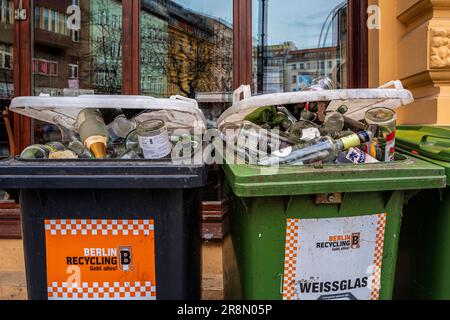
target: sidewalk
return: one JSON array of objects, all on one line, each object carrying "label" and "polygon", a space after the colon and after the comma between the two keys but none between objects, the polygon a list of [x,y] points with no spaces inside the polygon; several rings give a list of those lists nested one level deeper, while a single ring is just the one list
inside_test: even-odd
[{"label": "sidewalk", "polygon": [[25,273],[23,249],[21,240],[0,240],[0,300],[23,300],[27,299],[26,280]]},{"label": "sidewalk", "polygon": [[[22,240],[0,240],[0,300],[27,300],[27,295],[26,282],[22,243]],[[219,300],[223,299],[222,256],[222,247],[220,243],[209,242],[211,243],[204,243],[202,248],[203,252],[203,267],[202,299],[207,300]]]}]

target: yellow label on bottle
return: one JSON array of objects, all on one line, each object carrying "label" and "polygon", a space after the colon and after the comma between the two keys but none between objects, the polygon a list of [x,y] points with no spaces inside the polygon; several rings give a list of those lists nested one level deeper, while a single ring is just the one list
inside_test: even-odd
[{"label": "yellow label on bottle", "polygon": [[359,139],[358,135],[354,134],[341,138],[344,148],[344,150],[347,150],[353,147],[356,147],[360,145],[361,143],[360,139]]}]

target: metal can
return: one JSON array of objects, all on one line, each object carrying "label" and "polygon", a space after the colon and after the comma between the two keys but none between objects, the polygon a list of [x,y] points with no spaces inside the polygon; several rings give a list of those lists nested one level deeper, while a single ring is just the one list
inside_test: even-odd
[{"label": "metal can", "polygon": [[172,145],[170,141],[167,128],[164,121],[160,120],[149,120],[139,124],[136,130],[140,147],[143,151],[144,157],[146,159],[161,159],[165,157],[171,153],[172,149]]},{"label": "metal can", "polygon": [[379,143],[378,147],[383,148],[383,156],[381,160],[385,162],[391,162],[395,160],[395,147],[396,127],[397,115],[392,109],[381,107],[369,109],[366,113],[365,119],[368,125],[373,126],[377,125],[378,129],[376,140]]}]

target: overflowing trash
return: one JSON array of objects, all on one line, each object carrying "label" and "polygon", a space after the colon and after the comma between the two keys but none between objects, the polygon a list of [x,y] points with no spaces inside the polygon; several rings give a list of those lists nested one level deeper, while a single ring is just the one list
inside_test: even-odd
[{"label": "overflowing trash", "polygon": [[[242,86],[233,93],[233,106],[225,111],[217,122],[219,136],[238,158],[246,163],[263,166],[325,164],[333,164],[391,162],[395,160],[395,132],[397,116],[395,108],[414,102],[411,92],[404,89],[398,80],[377,89],[357,89],[337,90],[330,79],[320,78],[304,91],[256,96],[251,96],[250,86]],[[86,160],[107,159],[165,161],[192,159],[198,153],[203,155],[204,162],[207,149],[201,149],[206,143],[206,121],[195,100],[179,97],[164,99],[136,96],[82,96],[78,97],[19,97],[13,100],[10,110],[59,127],[62,139],[42,145],[31,145],[22,152],[20,158],[26,160],[59,159],[82,159]]]},{"label": "overflowing trash", "polygon": [[183,151],[189,148],[191,157],[202,142],[190,135],[169,135],[164,120],[150,120],[139,123],[135,119],[127,120],[123,115],[119,116],[107,127],[99,110],[91,109],[84,109],[77,117],[78,128],[72,127],[66,123],[61,116],[54,119],[61,132],[61,141],[55,141],[42,145],[31,145],[21,153],[20,158],[28,160],[39,159],[146,159],[153,160],[166,159],[174,150],[178,151],[179,157],[183,157]]},{"label": "overflowing trash", "polygon": [[[391,162],[395,160],[395,132],[397,116],[394,108],[413,102],[410,92],[402,88],[400,82],[393,82],[397,89],[385,89],[333,90],[331,82],[322,79],[306,92],[277,94],[252,97],[242,86],[235,96],[235,106],[219,119],[219,128],[228,148],[232,148],[237,156],[246,163],[263,166],[323,164],[361,164],[383,162]],[[280,103],[267,106],[271,101]],[[244,92],[244,99],[239,98]],[[234,129],[234,134],[228,129]]]},{"label": "overflowing trash", "polygon": [[[51,97],[24,97],[16,98],[11,106],[11,110],[54,125],[59,129],[61,136],[60,141],[53,141],[44,145],[40,144],[32,145],[23,150],[19,158],[26,160],[82,159],[87,160],[106,159],[170,161],[175,155],[177,159],[192,158],[202,145],[201,136],[206,128],[203,114],[193,100],[174,96],[170,99],[158,99],[147,97],[112,96],[108,97],[90,96],[84,96],[75,98]],[[128,109],[113,107],[122,104],[136,104]]]}]

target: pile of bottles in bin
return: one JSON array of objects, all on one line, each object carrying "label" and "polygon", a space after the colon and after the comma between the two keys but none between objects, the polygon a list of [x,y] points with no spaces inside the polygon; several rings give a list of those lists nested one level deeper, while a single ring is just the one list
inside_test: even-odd
[{"label": "pile of bottles in bin", "polygon": [[59,129],[61,133],[61,141],[55,141],[44,144],[31,145],[22,152],[20,158],[26,160],[59,159],[126,159],[170,160],[174,153],[180,158],[192,156],[201,145],[202,141],[192,135],[169,135],[167,127],[163,120],[155,119],[140,122],[136,120],[138,113],[126,115],[119,110],[103,109],[84,109],[78,115],[75,124],[70,124],[65,117],[58,115],[53,118],[53,122]]},{"label": "pile of bottles in bin", "polygon": [[[378,107],[368,110],[365,115],[365,119],[356,119],[346,115],[349,109],[345,104],[333,111],[327,111],[331,101],[319,101],[307,103],[264,107],[256,110],[245,117],[237,133],[226,143],[231,143],[238,157],[248,163],[265,166],[282,165],[302,165],[322,163],[344,164],[349,163],[366,163],[389,162],[394,161],[395,151],[396,112],[389,108]],[[315,85],[307,90],[330,90],[329,82],[321,80]]]}]

